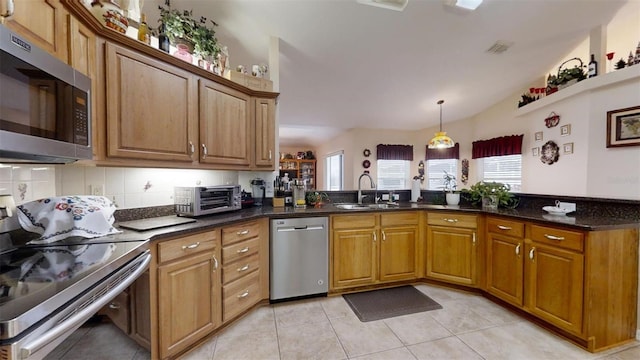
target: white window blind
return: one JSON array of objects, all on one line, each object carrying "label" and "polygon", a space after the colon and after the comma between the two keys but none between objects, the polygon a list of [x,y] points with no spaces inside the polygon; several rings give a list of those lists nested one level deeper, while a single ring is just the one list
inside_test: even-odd
[{"label": "white window blind", "polygon": [[445,182],[443,178],[445,171],[450,174],[455,176],[457,173],[457,159],[437,159],[433,160],[427,160],[427,178],[428,182],[427,187],[428,190],[443,190],[444,186],[443,182]]},{"label": "white window blind", "polygon": [[377,188],[380,190],[394,190],[409,189],[408,185],[410,161],[404,160],[377,160]]},{"label": "white window blind", "polygon": [[483,158],[483,180],[486,182],[499,182],[507,184],[511,186],[511,191],[517,192],[521,191],[522,177],[522,155],[508,155],[504,156],[487,157]]},{"label": "white window blind", "polygon": [[325,170],[326,176],[325,182],[326,184],[326,189],[332,191],[339,191],[343,190],[343,180],[344,176],[343,167],[343,151],[341,151],[336,153],[330,154],[326,157],[326,172]]}]

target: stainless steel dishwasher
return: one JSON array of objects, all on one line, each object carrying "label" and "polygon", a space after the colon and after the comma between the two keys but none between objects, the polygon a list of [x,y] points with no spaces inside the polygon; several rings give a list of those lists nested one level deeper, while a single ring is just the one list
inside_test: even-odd
[{"label": "stainless steel dishwasher", "polygon": [[324,217],[276,219],[271,220],[270,257],[270,300],[279,300],[317,295],[326,295],[328,291],[328,218]]}]

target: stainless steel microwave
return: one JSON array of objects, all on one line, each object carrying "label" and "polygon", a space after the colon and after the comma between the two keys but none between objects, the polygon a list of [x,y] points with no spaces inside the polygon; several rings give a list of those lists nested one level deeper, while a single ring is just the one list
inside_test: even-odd
[{"label": "stainless steel microwave", "polygon": [[240,185],[221,185],[217,186],[174,187],[174,202],[177,215],[186,216],[200,216],[241,209],[241,190]]},{"label": "stainless steel microwave", "polygon": [[0,24],[0,162],[65,163],[92,158],[91,137],[90,96],[91,79]]}]

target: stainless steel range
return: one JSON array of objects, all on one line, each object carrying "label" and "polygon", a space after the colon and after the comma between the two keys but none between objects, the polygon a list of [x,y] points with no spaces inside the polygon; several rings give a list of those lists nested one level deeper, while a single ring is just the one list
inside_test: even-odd
[{"label": "stainless steel range", "polygon": [[141,274],[146,270],[151,258],[147,241],[136,241],[118,242],[116,236],[106,236],[94,239],[70,238],[47,245],[24,245],[35,234],[20,230],[0,233],[0,360],[15,359],[41,359],[100,309],[126,288]]}]

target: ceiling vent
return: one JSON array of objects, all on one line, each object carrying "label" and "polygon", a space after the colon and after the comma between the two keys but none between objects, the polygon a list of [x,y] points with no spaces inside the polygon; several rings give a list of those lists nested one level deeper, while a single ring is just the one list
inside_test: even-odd
[{"label": "ceiling vent", "polygon": [[379,7],[392,10],[399,11],[403,11],[407,4],[409,0],[357,0],[358,3],[373,6]]},{"label": "ceiling vent", "polygon": [[488,50],[487,48],[487,52],[495,54],[501,54],[503,53],[510,48],[513,44],[513,42],[500,41],[496,41]]}]

